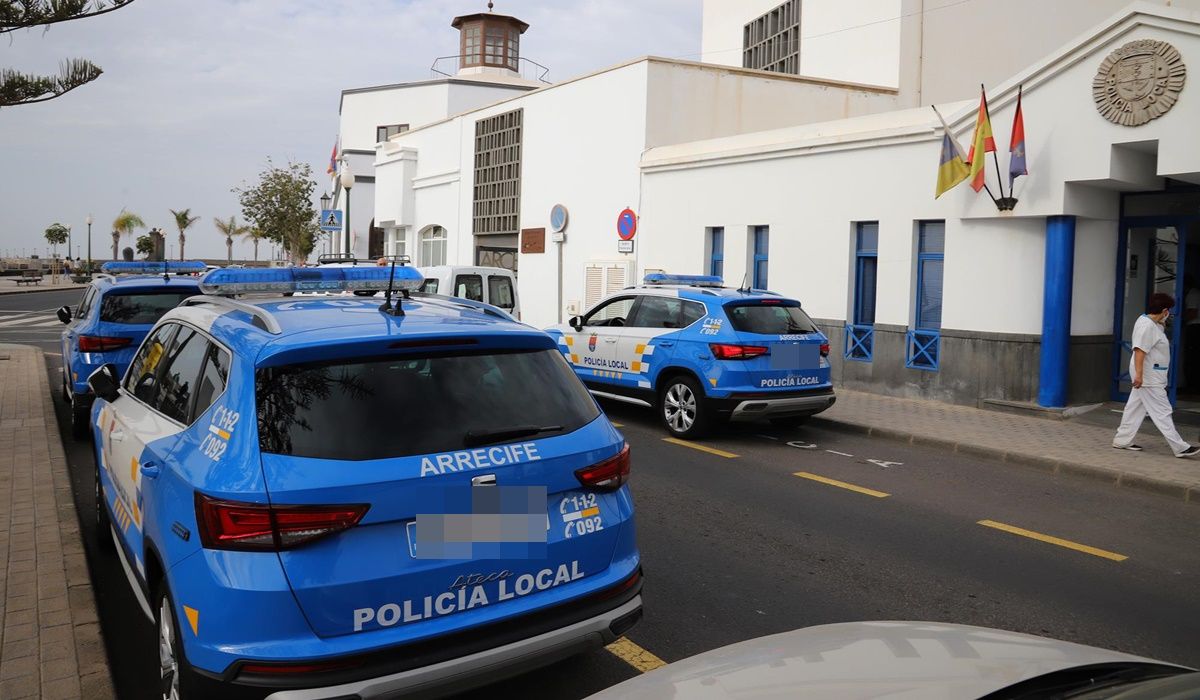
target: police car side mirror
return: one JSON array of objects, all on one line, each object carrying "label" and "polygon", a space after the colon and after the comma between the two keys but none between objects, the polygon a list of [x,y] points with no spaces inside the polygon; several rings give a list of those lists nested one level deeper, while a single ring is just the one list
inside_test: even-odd
[{"label": "police car side mirror", "polygon": [[119,396],[119,386],[120,382],[115,365],[110,363],[102,366],[93,372],[88,379],[88,384],[95,396],[110,402],[115,401]]},{"label": "police car side mirror", "polygon": [[581,331],[583,327],[583,322],[582,317],[577,315],[570,318],[568,324],[577,331]]},{"label": "police car side mirror", "polygon": [[72,313],[69,306],[65,305],[56,310],[57,317],[62,323],[66,324],[70,323],[72,319]]}]

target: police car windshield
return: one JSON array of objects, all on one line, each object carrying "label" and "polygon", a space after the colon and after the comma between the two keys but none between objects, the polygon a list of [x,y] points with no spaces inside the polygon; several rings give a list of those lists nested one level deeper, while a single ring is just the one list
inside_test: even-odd
[{"label": "police car windshield", "polygon": [[143,325],[153,324],[168,311],[174,308],[184,299],[197,295],[198,291],[167,291],[131,293],[120,293],[110,292],[103,297],[100,310],[100,321],[120,324]]},{"label": "police car windshield", "polygon": [[599,410],[557,350],[519,350],[360,359],[260,369],[255,380],[261,450],[270,453],[335,460],[368,460],[443,452],[482,444],[504,442],[507,435],[548,437],[573,431],[597,418]]},{"label": "police car windshield", "polygon": [[818,332],[814,323],[801,308],[798,302],[789,300],[770,299],[754,302],[741,302],[724,306],[734,330],[741,332],[760,334],[805,334]]}]

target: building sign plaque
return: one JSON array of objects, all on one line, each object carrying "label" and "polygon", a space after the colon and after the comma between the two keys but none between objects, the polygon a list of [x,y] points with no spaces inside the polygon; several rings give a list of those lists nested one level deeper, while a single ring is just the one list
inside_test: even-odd
[{"label": "building sign plaque", "polygon": [[1102,62],[1093,83],[1093,96],[1098,110],[1103,117],[1116,124],[1127,126],[1139,126],[1163,115],[1173,106],[1183,88],[1186,76],[1186,67],[1179,52],[1169,43],[1153,40],[1138,40],[1127,43],[1114,51]]}]

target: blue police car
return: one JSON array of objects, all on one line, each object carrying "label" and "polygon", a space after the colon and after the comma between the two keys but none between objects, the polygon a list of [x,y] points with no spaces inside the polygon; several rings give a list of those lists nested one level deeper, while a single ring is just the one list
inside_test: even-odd
[{"label": "blue police car", "polygon": [[767,419],[776,425],[793,426],[833,405],[835,398],[830,378],[828,340],[796,301],[762,290],[725,288],[720,277],[655,273],[645,276],[644,284],[612,294],[581,316],[548,330],[580,378],[598,396],[656,408],[668,433],[686,439],[701,437],[719,421]]},{"label": "blue police car", "polygon": [[107,363],[115,365],[119,372],[124,372],[140,342],[163,314],[184,299],[199,293],[198,278],[185,276],[205,271],[203,262],[107,262],[101,268],[105,274],[89,283],[77,307],[63,306],[57,310],[58,320],[67,325],[61,336],[63,367],[61,387],[63,399],[70,404],[74,437],[82,439],[88,435],[92,396],[87,385],[87,379],[94,370]]},{"label": "blue police car", "polygon": [[[487,304],[415,292],[423,278],[409,266],[215,270],[200,280],[203,293],[164,315],[141,345],[124,377],[108,364],[91,375],[100,533],[109,533],[144,613],[158,628],[158,647],[133,651],[161,660],[163,697],[371,698],[463,688],[513,674],[613,641],[641,618],[641,576],[629,487],[630,449],[563,360],[553,339]],[[339,295],[299,297],[299,293],[385,290],[401,290],[397,301]]]}]

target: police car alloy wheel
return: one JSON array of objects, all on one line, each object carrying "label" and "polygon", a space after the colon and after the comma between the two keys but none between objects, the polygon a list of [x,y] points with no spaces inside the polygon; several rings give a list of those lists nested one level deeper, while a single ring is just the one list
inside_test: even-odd
[{"label": "police car alloy wheel", "polygon": [[156,621],[158,642],[157,646],[160,674],[160,697],[164,700],[180,700],[195,697],[191,687],[192,678],[190,668],[182,652],[178,631],[179,627],[174,614],[170,596],[163,582],[158,598]]},{"label": "police car alloy wheel", "polygon": [[697,382],[686,375],[669,379],[663,389],[660,399],[660,416],[666,429],[675,436],[688,439],[700,437],[708,430],[710,418],[707,400]]}]

